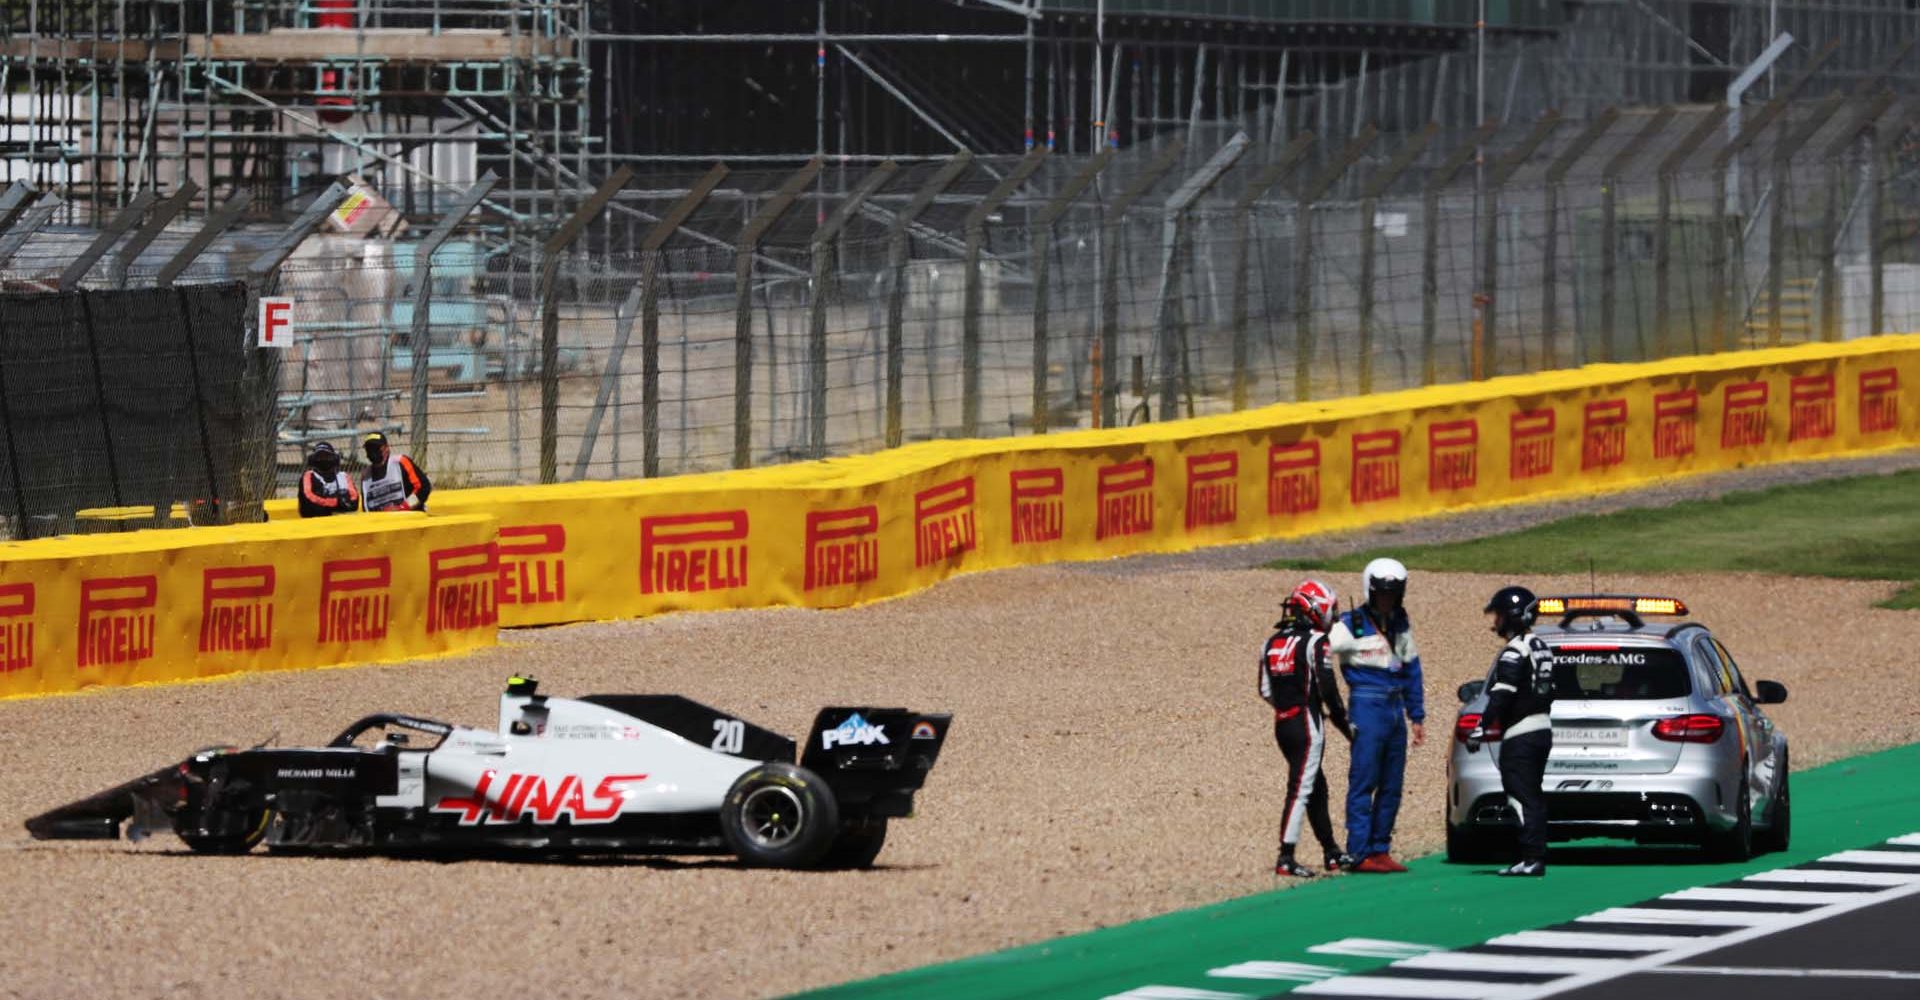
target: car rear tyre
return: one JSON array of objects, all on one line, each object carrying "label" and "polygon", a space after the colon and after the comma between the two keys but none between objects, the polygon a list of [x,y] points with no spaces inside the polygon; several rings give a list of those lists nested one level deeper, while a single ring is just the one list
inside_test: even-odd
[{"label": "car rear tyre", "polygon": [[822,862],[822,867],[841,869],[855,869],[871,867],[884,845],[889,821],[884,817],[868,817],[846,821],[842,826],[831,848]]},{"label": "car rear tyre", "polygon": [[1755,834],[1756,847],[1764,853],[1787,851],[1790,845],[1791,823],[1790,776],[1785,770],[1785,761],[1783,760],[1777,797],[1773,807],[1773,814],[1769,827]]},{"label": "car rear tyre", "polygon": [[1749,784],[1743,773],[1737,795],[1736,808],[1737,820],[1733,827],[1725,832],[1717,833],[1709,831],[1705,846],[1716,859],[1722,861],[1745,861],[1754,855],[1754,834],[1751,811],[1751,797]]},{"label": "car rear tyre", "polygon": [[720,818],[723,838],[744,864],[760,867],[803,868],[817,867],[833,847],[840,828],[837,804],[830,789],[818,775],[801,767],[770,761],[747,772],[735,781],[721,807]]}]

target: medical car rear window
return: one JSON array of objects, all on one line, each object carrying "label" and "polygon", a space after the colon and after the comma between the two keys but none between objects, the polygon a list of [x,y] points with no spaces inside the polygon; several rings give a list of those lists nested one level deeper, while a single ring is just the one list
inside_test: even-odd
[{"label": "medical car rear window", "polygon": [[1550,645],[1554,652],[1556,697],[1566,699],[1611,700],[1667,699],[1687,696],[1691,690],[1689,671],[1682,655],[1671,648],[1575,642]]}]

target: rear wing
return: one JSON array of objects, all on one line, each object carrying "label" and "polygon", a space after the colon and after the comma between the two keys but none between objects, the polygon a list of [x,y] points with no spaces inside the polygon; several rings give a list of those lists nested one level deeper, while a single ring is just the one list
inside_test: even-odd
[{"label": "rear wing", "polygon": [[916,713],[907,709],[839,706],[822,709],[817,715],[803,745],[800,765],[820,775],[833,789],[843,816],[908,816],[912,810],[912,796],[924,783],[927,773],[936,762],[950,726],[952,715]]}]

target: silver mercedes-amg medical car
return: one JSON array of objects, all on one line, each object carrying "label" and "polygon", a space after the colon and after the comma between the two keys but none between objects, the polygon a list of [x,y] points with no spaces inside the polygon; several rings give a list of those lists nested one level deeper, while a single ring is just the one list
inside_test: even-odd
[{"label": "silver mercedes-amg medical car", "polygon": [[[1760,708],[1787,700],[1783,684],[1760,680],[1750,689],[1728,649],[1702,624],[1684,619],[1686,606],[1673,598],[1600,596],[1540,597],[1535,632],[1554,652],[1553,745],[1544,780],[1551,840],[1616,837],[1643,843],[1693,843],[1729,860],[1787,848],[1790,833],[1789,742]],[[1517,816],[1501,789],[1498,740],[1471,751],[1467,739],[1485,711],[1487,680],[1464,683],[1448,767],[1447,848],[1449,861],[1494,861],[1511,855]]]}]

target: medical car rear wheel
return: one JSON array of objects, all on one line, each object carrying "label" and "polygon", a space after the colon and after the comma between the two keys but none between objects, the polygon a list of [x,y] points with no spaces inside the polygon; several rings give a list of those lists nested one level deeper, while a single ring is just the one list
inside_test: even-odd
[{"label": "medical car rear wheel", "polygon": [[723,838],[745,864],[763,867],[806,868],[819,864],[832,847],[840,826],[837,804],[830,789],[819,776],[801,767],[770,761],[747,772],[735,781],[719,811]]}]

